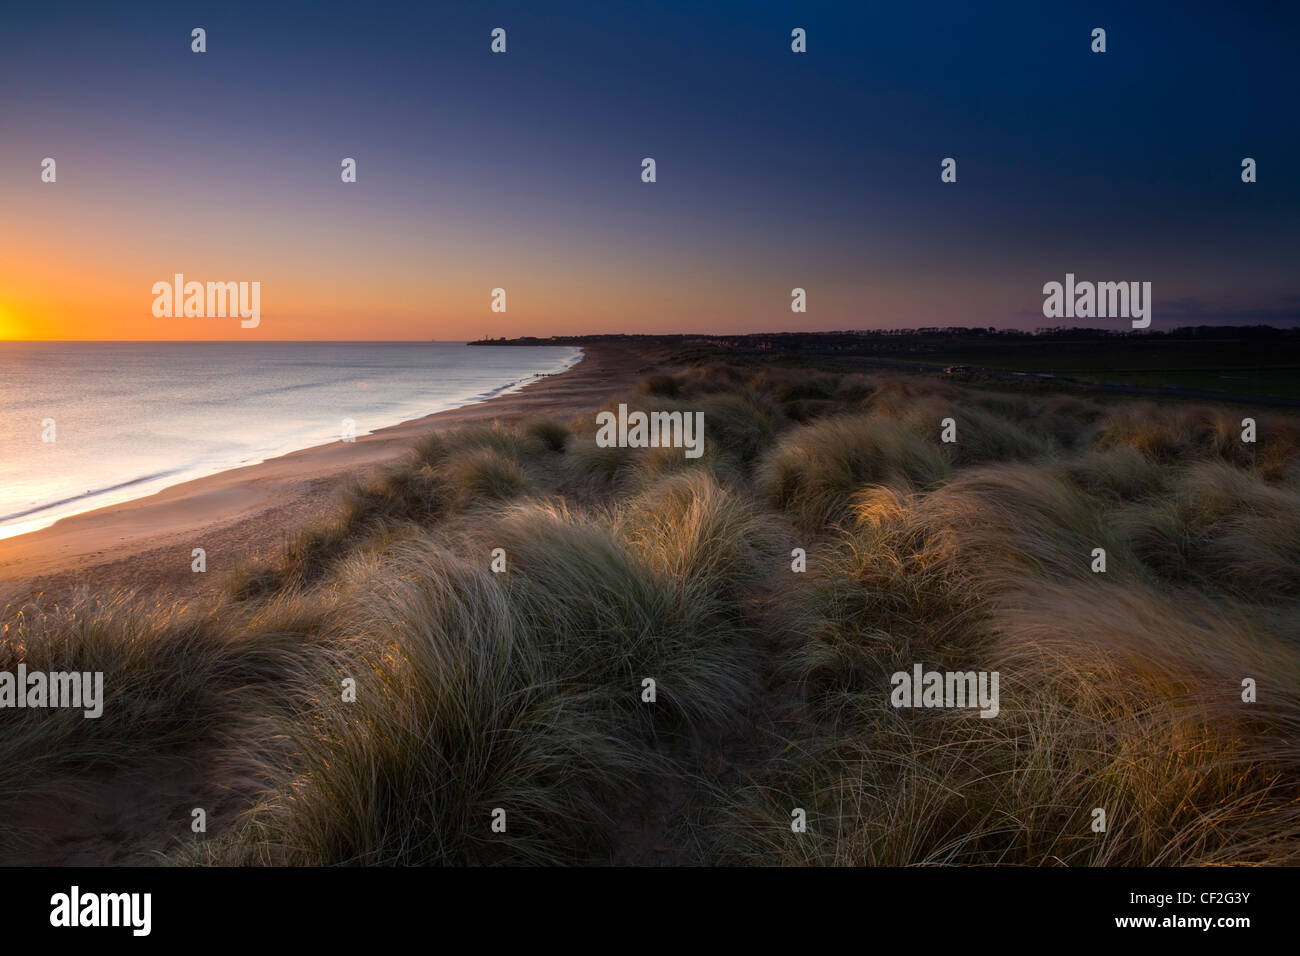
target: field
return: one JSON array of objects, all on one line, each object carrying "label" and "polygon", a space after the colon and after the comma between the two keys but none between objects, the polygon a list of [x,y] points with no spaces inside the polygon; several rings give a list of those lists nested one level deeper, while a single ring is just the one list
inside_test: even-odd
[{"label": "field", "polygon": [[1174,388],[1206,391],[1245,396],[1265,396],[1300,400],[1300,368],[1284,368],[1270,369],[1212,368],[1163,370],[1149,369],[1126,370],[1122,369],[1103,372],[1083,371],[1063,373],[1080,380],[1106,384],[1118,384],[1157,388]]},{"label": "field", "polygon": [[[467,428],[426,438],[403,462],[357,481],[334,514],[303,530],[275,560],[243,566],[212,596],[160,604],[147,593],[97,593],[7,611],[0,669],[104,671],[109,704],[98,721],[51,709],[0,713],[0,859],[59,863],[93,823],[85,808],[115,806],[135,823],[98,837],[104,863],[437,865],[560,864],[888,865],[892,864],[1132,865],[1297,864],[1300,847],[1300,420],[1276,412],[963,386],[931,375],[845,371],[845,362],[737,360],[721,353],[687,363],[664,356],[602,407],[704,413],[705,455],[688,460],[678,448],[599,448],[594,416]],[[890,675],[923,669],[1000,674],[1000,712],[893,706]],[[1242,441],[1242,417],[1256,418],[1256,442]]]}]

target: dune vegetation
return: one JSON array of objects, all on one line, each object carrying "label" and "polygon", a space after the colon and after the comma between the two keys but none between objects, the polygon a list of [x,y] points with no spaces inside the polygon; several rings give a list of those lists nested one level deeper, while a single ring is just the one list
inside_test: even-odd
[{"label": "dune vegetation", "polygon": [[[195,834],[188,812],[137,849],[141,858],[176,864],[426,864],[1093,865],[1294,864],[1300,861],[1300,421],[1274,413],[971,388],[929,377],[711,363],[654,372],[603,407],[705,413],[705,454],[689,460],[677,448],[599,448],[594,418],[469,427],[431,435],[399,463],[356,482],[332,516],[288,542],[275,560],[241,566],[218,594],[167,607],[128,593],[11,609],[0,646],[0,668],[103,671],[107,702],[102,720],[55,710],[7,711],[0,719],[0,845],[15,859],[50,836],[22,808],[132,771],[184,760],[219,769],[195,779],[191,806],[229,806]],[[999,672],[1000,713],[988,720],[972,709],[892,707],[890,675],[919,665],[931,670]],[[1242,442],[1242,417],[1256,418],[1257,441]]]}]

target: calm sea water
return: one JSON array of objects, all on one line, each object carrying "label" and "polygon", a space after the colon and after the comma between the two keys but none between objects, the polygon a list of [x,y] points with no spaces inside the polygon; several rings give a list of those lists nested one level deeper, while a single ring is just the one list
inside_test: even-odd
[{"label": "calm sea water", "polygon": [[[183,481],[341,438],[344,419],[352,419],[357,435],[424,415],[492,397],[571,366],[581,355],[576,348],[478,347],[446,343],[46,343],[0,342],[0,539],[44,527],[62,517],[149,494]],[[48,418],[54,422],[53,442],[42,441]]]}]

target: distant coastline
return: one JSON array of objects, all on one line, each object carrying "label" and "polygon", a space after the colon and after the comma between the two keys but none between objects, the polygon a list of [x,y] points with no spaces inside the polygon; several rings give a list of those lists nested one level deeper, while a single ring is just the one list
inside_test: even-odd
[{"label": "distant coastline", "polygon": [[1258,404],[1281,408],[1300,408],[1300,329],[1260,325],[1203,325],[1151,330],[1076,328],[1046,328],[1033,331],[961,326],[839,331],[724,334],[610,334],[482,339],[467,344],[475,346],[622,346],[687,361],[723,356],[741,360],[765,362],[808,355],[829,358],[855,368],[945,374],[1017,389],[1067,391]]}]

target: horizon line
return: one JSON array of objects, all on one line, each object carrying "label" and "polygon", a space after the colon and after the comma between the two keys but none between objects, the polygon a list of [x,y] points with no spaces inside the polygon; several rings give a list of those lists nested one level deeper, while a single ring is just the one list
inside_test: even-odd
[{"label": "horizon line", "polygon": [[1186,323],[1159,330],[1078,326],[1041,326],[1031,329],[1012,326],[966,325],[901,326],[884,328],[795,329],[755,331],[603,332],[504,335],[498,336],[484,335],[474,339],[438,339],[418,338],[396,339],[279,339],[257,338],[207,339],[133,339],[0,338],[0,345],[11,343],[56,344],[417,344],[471,344],[475,342],[564,339],[589,339],[605,337],[634,338],[750,337],[804,335],[868,335],[886,333],[950,331],[954,330],[1037,335],[1043,332],[1092,332],[1113,335],[1138,335],[1161,334],[1189,329],[1210,329],[1233,331],[1267,329],[1280,332],[1300,332],[1300,324],[1292,325],[1229,323]]}]

